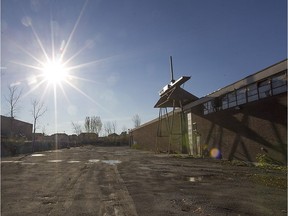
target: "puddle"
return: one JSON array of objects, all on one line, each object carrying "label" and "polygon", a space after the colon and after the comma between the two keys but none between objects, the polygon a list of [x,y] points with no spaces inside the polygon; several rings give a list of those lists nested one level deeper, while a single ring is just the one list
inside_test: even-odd
[{"label": "puddle", "polygon": [[81,161],[75,161],[71,160],[73,161],[67,161],[67,163],[79,163]]},{"label": "puddle", "polygon": [[196,177],[187,177],[187,180],[190,182],[199,182],[203,180],[203,176],[198,176]]},{"label": "puddle", "polygon": [[24,165],[36,165],[36,163],[24,162],[20,164]]},{"label": "puddle", "polygon": [[57,201],[56,197],[54,196],[43,196],[45,197],[41,197],[37,198],[43,203],[41,204],[48,205],[55,204]]},{"label": "puddle", "polygon": [[23,163],[23,161],[1,161],[1,163]]},{"label": "puddle", "polygon": [[47,160],[47,162],[56,163],[62,162],[64,160]]},{"label": "puddle", "polygon": [[63,150],[52,150],[47,152],[54,153],[63,152],[61,151]]},{"label": "puddle", "polygon": [[38,157],[45,156],[45,154],[32,154],[31,157]]},{"label": "puddle", "polygon": [[101,161],[98,159],[91,159],[87,161],[90,163],[97,163]]},{"label": "puddle", "polygon": [[111,165],[115,165],[121,163],[121,161],[117,160],[102,160],[103,163]]}]

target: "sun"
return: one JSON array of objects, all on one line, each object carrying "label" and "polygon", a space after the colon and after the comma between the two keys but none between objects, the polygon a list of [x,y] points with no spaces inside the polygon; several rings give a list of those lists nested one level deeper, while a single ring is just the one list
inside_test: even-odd
[{"label": "sun", "polygon": [[63,82],[67,81],[68,75],[69,77],[68,71],[64,64],[61,61],[57,60],[48,60],[43,66],[42,71],[42,75],[45,81],[46,81],[51,84],[60,84]]}]

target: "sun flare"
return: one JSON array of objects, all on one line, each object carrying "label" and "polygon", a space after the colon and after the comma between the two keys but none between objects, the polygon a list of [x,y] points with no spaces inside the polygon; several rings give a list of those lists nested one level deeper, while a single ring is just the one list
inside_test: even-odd
[{"label": "sun flare", "polygon": [[68,72],[64,64],[63,64],[59,61],[49,61],[43,65],[42,74],[44,78],[48,83],[55,84],[59,84],[67,80],[68,76]]}]

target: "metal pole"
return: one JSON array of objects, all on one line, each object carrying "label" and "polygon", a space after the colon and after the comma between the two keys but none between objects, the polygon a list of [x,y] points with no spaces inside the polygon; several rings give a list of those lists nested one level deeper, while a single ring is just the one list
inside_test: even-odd
[{"label": "metal pole", "polygon": [[174,83],[175,82],[174,78],[173,65],[172,60],[172,56],[170,56],[170,65],[171,79],[171,83]]}]

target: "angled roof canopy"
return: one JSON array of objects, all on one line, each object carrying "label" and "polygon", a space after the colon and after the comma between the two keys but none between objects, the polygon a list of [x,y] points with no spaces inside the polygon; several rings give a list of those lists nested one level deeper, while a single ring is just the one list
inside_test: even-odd
[{"label": "angled roof canopy", "polygon": [[187,104],[195,101],[199,98],[178,86],[174,86],[164,93],[163,93],[158,101],[155,105],[154,108],[176,107],[182,107]]}]

